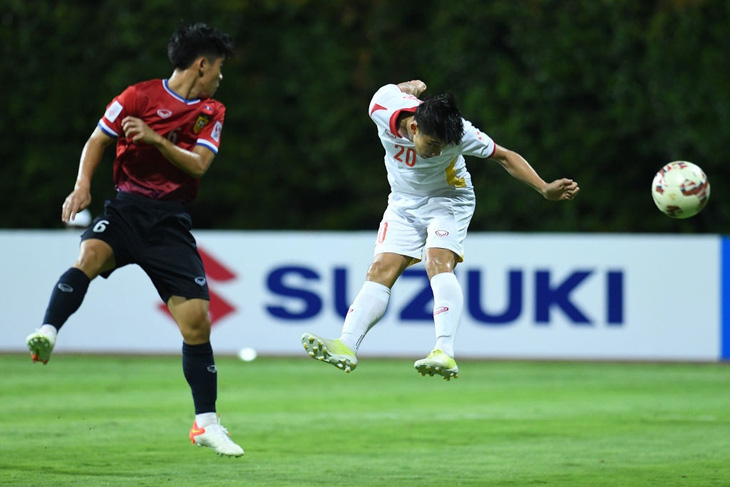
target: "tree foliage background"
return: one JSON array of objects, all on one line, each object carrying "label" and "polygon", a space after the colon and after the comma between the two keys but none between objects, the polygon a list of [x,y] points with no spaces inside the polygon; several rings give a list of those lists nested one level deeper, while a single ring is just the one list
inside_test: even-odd
[{"label": "tree foliage background", "polygon": [[[725,233],[730,212],[725,151],[730,137],[730,5],[727,0],[595,0],[591,1],[537,0],[422,0],[418,3],[381,0],[259,0],[244,1],[100,0],[92,3],[67,0],[4,0],[0,8],[0,47],[2,51],[0,168],[1,228],[59,228],[61,202],[73,187],[81,149],[110,100],[130,84],[149,78],[167,78],[172,71],[166,55],[167,39],[180,22],[205,22],[231,34],[237,43],[237,55],[224,66],[224,81],[215,97],[228,106],[221,151],[203,180],[199,198],[190,208],[196,228],[349,230],[377,228],[388,194],[381,148],[366,109],[373,93],[383,84],[418,78],[429,84],[428,94],[449,91],[455,94],[463,114],[500,144],[524,155],[545,179],[573,177],[583,189],[576,200],[568,204],[546,202],[489,160],[468,159],[479,199],[471,231],[524,231]],[[710,177],[712,193],[708,207],[695,218],[679,221],[663,217],[653,205],[649,186],[656,171],[666,162],[680,159],[698,163]],[[112,196],[111,149],[94,180],[92,214],[101,213],[104,199]]]}]

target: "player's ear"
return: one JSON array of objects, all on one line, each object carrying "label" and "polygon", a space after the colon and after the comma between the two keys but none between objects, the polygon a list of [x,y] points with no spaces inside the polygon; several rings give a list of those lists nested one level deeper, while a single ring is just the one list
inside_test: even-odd
[{"label": "player's ear", "polygon": [[414,135],[417,133],[418,129],[418,125],[414,117],[410,122],[410,129],[413,135]]},{"label": "player's ear", "polygon": [[202,76],[204,74],[208,64],[208,61],[205,56],[201,56],[195,60],[193,64],[198,71],[199,76]]}]

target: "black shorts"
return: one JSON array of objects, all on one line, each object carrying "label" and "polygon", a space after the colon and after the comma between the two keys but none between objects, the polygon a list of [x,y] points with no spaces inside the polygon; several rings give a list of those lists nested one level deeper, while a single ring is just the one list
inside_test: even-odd
[{"label": "black shorts", "polygon": [[[209,300],[209,292],[202,259],[197,250],[196,242],[191,233],[192,222],[182,203],[153,200],[141,196],[120,192],[115,199],[106,201],[104,214],[96,218],[80,237],[82,241],[89,239],[99,239],[110,245],[114,253],[116,269],[129,264],[138,264],[150,278],[163,302],[167,302],[171,296],[177,296]],[[112,274],[113,269],[101,275],[105,278]]]}]

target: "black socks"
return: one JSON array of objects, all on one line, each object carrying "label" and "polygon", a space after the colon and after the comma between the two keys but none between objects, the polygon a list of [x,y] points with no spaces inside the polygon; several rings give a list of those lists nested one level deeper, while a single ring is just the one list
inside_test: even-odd
[{"label": "black socks", "polygon": [[53,290],[46,312],[43,323],[52,325],[59,330],[71,315],[80,307],[89,286],[90,280],[81,270],[72,267],[65,272],[60,278]]},{"label": "black socks", "polygon": [[217,387],[217,373],[211,343],[207,343],[198,345],[189,345],[183,342],[182,353],[182,363],[184,375],[191,389],[195,410],[195,414],[199,414],[216,411]]}]

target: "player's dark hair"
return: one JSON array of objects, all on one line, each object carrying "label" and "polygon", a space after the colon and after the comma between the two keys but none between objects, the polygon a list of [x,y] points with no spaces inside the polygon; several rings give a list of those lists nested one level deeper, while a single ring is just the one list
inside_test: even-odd
[{"label": "player's dark hair", "polygon": [[234,47],[232,39],[227,35],[202,23],[181,25],[172,35],[168,44],[168,56],[175,69],[187,69],[198,57],[203,56],[211,61],[218,58],[228,58],[232,56]]},{"label": "player's dark hair", "polygon": [[418,125],[419,130],[425,135],[435,138],[448,145],[454,145],[460,143],[464,134],[463,120],[453,95],[448,93],[433,96],[424,100],[417,108],[414,115],[414,119]]}]

